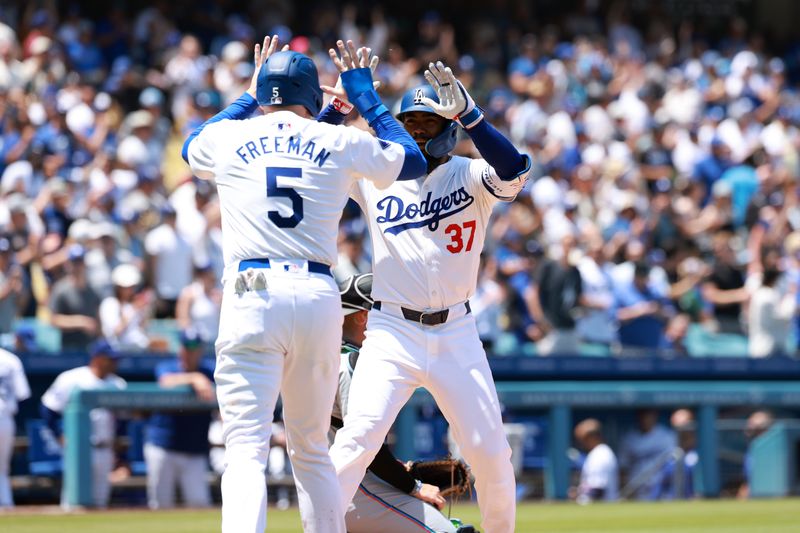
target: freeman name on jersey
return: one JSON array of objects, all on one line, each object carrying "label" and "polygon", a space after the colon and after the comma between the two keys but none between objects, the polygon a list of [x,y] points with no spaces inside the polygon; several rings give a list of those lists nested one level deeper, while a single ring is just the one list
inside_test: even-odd
[{"label": "freeman name on jersey", "polygon": [[[401,198],[392,195],[384,197],[375,206],[384,213],[377,217],[377,222],[382,224],[400,222],[404,220],[410,221],[385,228],[383,233],[398,234],[409,229],[428,226],[431,231],[435,231],[438,227],[441,220],[451,216],[469,207],[474,201],[474,197],[467,192],[463,186],[449,194],[433,199],[431,191],[420,203],[410,202],[406,205]],[[428,217],[414,221],[418,217]]]},{"label": "freeman name on jersey", "polygon": [[284,154],[294,154],[300,157],[304,157],[322,167],[326,162],[331,153],[323,147],[317,148],[315,142],[310,140],[305,142],[297,135],[288,137],[282,136],[276,136],[272,137],[266,136],[261,137],[256,140],[249,141],[237,148],[235,152],[245,164],[249,164],[257,158],[261,156],[275,153]]}]

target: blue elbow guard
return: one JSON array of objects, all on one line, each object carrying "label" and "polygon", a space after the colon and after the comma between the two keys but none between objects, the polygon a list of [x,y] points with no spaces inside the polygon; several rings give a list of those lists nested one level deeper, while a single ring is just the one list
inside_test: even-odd
[{"label": "blue elbow guard", "polygon": [[377,116],[388,111],[388,110],[373,87],[373,82],[371,72],[369,68],[365,67],[346,71],[341,74],[342,85],[348,95],[348,99],[358,110],[368,123],[372,123]]}]

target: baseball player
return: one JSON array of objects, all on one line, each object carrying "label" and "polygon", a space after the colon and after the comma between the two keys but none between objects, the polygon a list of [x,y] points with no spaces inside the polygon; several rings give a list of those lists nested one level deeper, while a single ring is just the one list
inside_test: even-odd
[{"label": "baseball player", "polygon": [[[345,531],[339,486],[328,453],[326,434],[336,389],[341,322],[340,299],[330,269],[337,259],[336,240],[339,220],[353,183],[363,175],[380,191],[400,178],[413,179],[424,173],[425,159],[409,134],[396,123],[373,88],[368,51],[341,43],[337,64],[345,92],[378,135],[378,139],[359,129],[316,122],[323,101],[315,63],[303,54],[285,50],[276,53],[277,36],[255,48],[256,72],[247,93],[194,131],[185,142],[183,154],[197,177],[216,180],[220,201],[225,266],[215,379],[224,433],[226,469],[222,477],[222,532],[227,533],[262,533],[266,523],[266,489],[265,476],[273,412],[278,393],[282,393],[288,448],[293,467],[303,528],[306,532],[333,533]],[[248,118],[260,108],[264,115]]]},{"label": "baseball player", "polygon": [[[496,201],[512,201],[523,185],[532,162],[485,120],[482,112],[448,68],[437,62],[424,73],[431,86],[416,87],[404,95],[398,118],[426,154],[429,174],[418,179],[395,184],[383,191],[366,182],[357,182],[352,194],[367,216],[374,253],[374,299],[358,369],[351,384],[347,415],[330,452],[342,486],[343,508],[350,500],[398,413],[417,387],[425,387],[434,397],[452,429],[457,444],[475,476],[483,529],[492,533],[513,533],[515,518],[515,481],[510,458],[511,450],[504,433],[495,386],[468,302],[475,289],[480,255],[489,218]],[[458,126],[464,129],[484,159],[474,160],[448,155],[455,145]]]},{"label": "baseball player", "polygon": [[[127,383],[114,373],[119,355],[107,341],[100,339],[89,347],[90,364],[61,372],[41,398],[41,414],[55,435],[62,437],[61,418],[73,391],[77,389],[90,390],[104,388],[124,389]],[[101,508],[107,507],[112,492],[109,477],[114,465],[114,452],[113,447],[116,430],[115,417],[110,410],[101,407],[90,410],[92,454],[92,486],[94,506]],[[66,500],[62,491],[62,506],[66,506]]]},{"label": "baseball player", "polygon": [[14,418],[17,411],[18,402],[22,401],[30,397],[31,393],[20,359],[14,354],[0,348],[0,509],[13,507],[14,503],[10,481],[10,465],[14,447],[14,440],[16,428]]},{"label": "baseball player", "polygon": [[[394,457],[387,445],[383,444],[369,466],[347,510],[345,517],[348,533],[372,533],[379,530],[385,533],[410,533],[422,530],[439,533],[449,533],[459,531],[473,531],[470,525],[458,530],[439,510],[446,504],[438,487],[415,480],[403,464]],[[372,273],[349,277],[340,284],[340,290],[344,315],[343,336],[339,374],[339,386],[332,414],[329,439],[332,444],[336,433],[342,426],[342,421],[346,415],[351,381],[359,358],[359,351],[364,339],[368,313],[374,303],[371,296],[372,282]]]},{"label": "baseball player", "polygon": [[[147,470],[148,506],[152,509],[174,508],[176,488],[180,486],[184,504],[189,507],[209,507],[212,501],[207,480],[209,445],[208,434],[212,413],[200,411],[191,413],[157,412],[152,415],[147,424],[144,448],[144,454]],[[208,402],[214,399],[213,378],[214,367],[202,360],[204,340],[193,327],[180,332],[180,347],[177,358],[159,363],[154,371],[161,387],[173,387],[181,385],[190,385],[198,398]]]}]

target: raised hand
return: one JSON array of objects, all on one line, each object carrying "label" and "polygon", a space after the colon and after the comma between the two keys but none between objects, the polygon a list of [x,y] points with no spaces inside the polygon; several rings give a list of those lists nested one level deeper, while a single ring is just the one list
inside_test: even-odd
[{"label": "raised hand", "polygon": [[[259,72],[261,67],[268,58],[277,50],[279,43],[279,39],[277,35],[271,36],[264,36],[263,45],[255,44],[254,49],[254,71],[249,88],[247,89],[247,93],[256,99],[256,91]],[[282,46],[281,51],[285,51],[289,50],[289,44]]]},{"label": "raised hand", "polygon": [[441,116],[451,120],[458,120],[462,127],[469,128],[478,123],[483,116],[473,100],[461,83],[457,80],[450,67],[445,67],[441,60],[434,63],[430,63],[428,68],[424,73],[425,78],[437,93],[439,99],[438,103],[427,97],[423,97],[422,101],[424,105],[428,106]]},{"label": "raised hand", "polygon": [[[339,40],[337,46],[339,50],[338,54],[333,48],[329,49],[329,55],[340,73],[355,68],[365,68],[369,67],[373,75],[379,62],[379,57],[371,54],[371,48],[363,47],[356,49],[352,41],[347,41],[347,49],[344,42]],[[320,87],[325,93],[334,97],[333,103],[339,111],[345,114],[352,110],[352,106],[342,85],[341,75],[334,87],[323,85]],[[380,81],[373,81],[373,88],[377,90],[380,86]]]}]

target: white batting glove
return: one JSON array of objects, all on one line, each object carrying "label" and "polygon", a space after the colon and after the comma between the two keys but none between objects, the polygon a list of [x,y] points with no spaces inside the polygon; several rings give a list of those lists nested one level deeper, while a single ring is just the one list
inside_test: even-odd
[{"label": "white batting glove", "polygon": [[438,103],[426,97],[422,98],[422,103],[430,107],[439,115],[445,118],[458,121],[463,128],[470,129],[479,123],[483,118],[483,113],[477,106],[462,84],[455,77],[450,67],[445,67],[441,61],[429,64],[429,69],[424,72],[425,78],[437,93],[439,99]]}]

